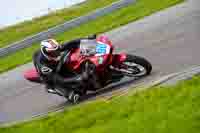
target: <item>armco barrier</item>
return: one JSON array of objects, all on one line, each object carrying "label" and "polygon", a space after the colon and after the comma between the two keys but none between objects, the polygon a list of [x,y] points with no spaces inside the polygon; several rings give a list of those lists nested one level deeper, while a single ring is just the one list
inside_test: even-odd
[{"label": "armco barrier", "polygon": [[35,35],[28,37],[23,40],[16,42],[7,46],[8,47],[0,48],[0,57],[2,57],[15,52],[18,50],[31,46],[34,43],[38,42],[47,38],[49,37],[47,36],[52,36],[70,29],[79,25],[95,19],[111,12],[135,2],[137,0],[121,0],[117,2],[116,2],[111,5],[105,7],[94,11],[84,16],[79,17],[72,20],[68,21],[63,24],[59,25],[49,29],[46,31],[41,32]]}]

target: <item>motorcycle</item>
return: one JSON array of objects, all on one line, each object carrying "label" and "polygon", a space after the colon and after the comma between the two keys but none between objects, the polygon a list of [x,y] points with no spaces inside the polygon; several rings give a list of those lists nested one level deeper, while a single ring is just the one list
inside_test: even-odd
[{"label": "motorcycle", "polygon": [[[102,88],[110,84],[116,82],[120,81],[123,77],[142,77],[150,74],[152,69],[152,65],[145,58],[125,53],[113,54],[114,48],[111,42],[108,37],[104,36],[100,36],[95,40],[82,41],[79,48],[64,52],[62,55],[56,71],[60,71],[61,67],[66,67],[73,70],[77,74],[83,71],[89,63],[95,64],[95,71],[98,76],[98,81],[102,84]],[[55,89],[57,94],[66,98],[72,103],[76,103],[80,100],[82,96],[86,95],[88,91],[97,91],[97,89],[91,85],[88,80],[87,86],[80,88],[84,86],[76,85],[77,84],[71,85],[67,85],[63,87],[59,87]],[[25,79],[29,80],[29,81],[42,84],[42,79],[37,72],[35,68],[27,70],[24,74]],[[69,74],[64,72],[64,76]]]}]

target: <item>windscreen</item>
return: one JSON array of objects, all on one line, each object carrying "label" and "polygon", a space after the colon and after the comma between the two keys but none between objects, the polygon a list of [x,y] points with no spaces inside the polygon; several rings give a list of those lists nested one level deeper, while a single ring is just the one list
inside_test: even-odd
[{"label": "windscreen", "polygon": [[85,55],[89,55],[87,56],[91,55],[95,55],[96,54],[96,50],[97,42],[94,40],[82,40],[80,45],[81,53],[81,54]]}]

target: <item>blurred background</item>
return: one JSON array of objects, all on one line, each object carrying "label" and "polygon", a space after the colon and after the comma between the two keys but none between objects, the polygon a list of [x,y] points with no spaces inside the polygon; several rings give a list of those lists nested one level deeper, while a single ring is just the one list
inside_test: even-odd
[{"label": "blurred background", "polygon": [[86,1],[84,0],[7,0],[5,1],[1,1],[0,8],[0,28],[21,22],[23,21],[32,19],[32,18],[44,15],[52,11],[56,11],[54,10],[65,8],[75,4],[76,4]]}]

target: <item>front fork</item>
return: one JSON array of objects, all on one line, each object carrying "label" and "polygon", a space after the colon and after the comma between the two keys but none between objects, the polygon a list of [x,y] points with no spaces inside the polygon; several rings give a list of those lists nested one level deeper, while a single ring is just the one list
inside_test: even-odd
[{"label": "front fork", "polygon": [[[127,60],[128,56],[126,53],[122,53],[120,54],[113,55],[113,61],[111,67],[110,65],[110,69],[116,72],[118,73],[116,74],[132,77],[133,75],[133,71],[130,71],[127,66],[127,64],[123,63]],[[135,71],[138,71],[136,66]]]},{"label": "front fork", "polygon": [[112,64],[110,65],[110,69],[117,72],[121,72],[122,73],[127,71],[123,69],[121,69],[124,61],[127,59],[127,54],[123,53],[119,53],[121,54],[114,54],[112,60]]}]

